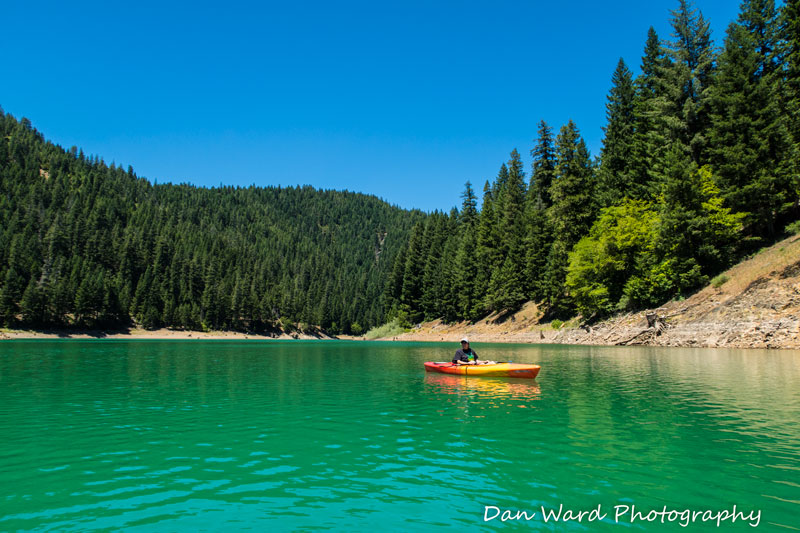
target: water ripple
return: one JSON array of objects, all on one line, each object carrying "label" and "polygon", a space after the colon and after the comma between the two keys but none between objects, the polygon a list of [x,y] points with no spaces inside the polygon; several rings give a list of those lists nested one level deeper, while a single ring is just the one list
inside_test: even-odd
[{"label": "water ripple", "polygon": [[797,479],[800,463],[800,354],[719,350],[608,349],[591,347],[485,346],[481,352],[494,359],[543,364],[536,381],[423,374],[421,362],[440,359],[445,347],[432,344],[375,343],[250,343],[194,342],[12,342],[0,344],[0,487],[0,530],[78,531],[102,529],[152,530],[303,529],[362,530],[380,528],[427,531],[435,527],[478,527],[486,504],[512,509],[567,506],[577,509],[628,502],[642,508],[717,509],[733,504],[762,509],[766,523],[787,527],[800,512]]}]

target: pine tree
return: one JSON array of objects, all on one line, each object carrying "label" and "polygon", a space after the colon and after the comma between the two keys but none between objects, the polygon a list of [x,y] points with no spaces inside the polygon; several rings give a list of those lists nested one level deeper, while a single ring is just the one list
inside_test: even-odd
[{"label": "pine tree", "polygon": [[420,322],[423,316],[421,301],[423,287],[422,283],[424,272],[426,252],[427,247],[425,241],[425,224],[420,222],[415,225],[410,236],[405,265],[401,293],[401,302],[402,310],[413,324]]},{"label": "pine tree", "polygon": [[659,96],[657,102],[658,122],[666,142],[663,147],[668,150],[668,146],[676,142],[679,148],[687,153],[693,163],[699,166],[703,164],[708,141],[706,137],[710,122],[708,111],[709,89],[713,80],[714,60],[713,44],[709,24],[698,10],[694,10],[689,0],[679,0],[679,9],[672,11],[673,41],[670,42],[667,50],[671,60],[662,71],[659,81],[663,90],[663,96]]},{"label": "pine tree", "polygon": [[465,189],[461,196],[462,200],[462,208],[459,214],[459,220],[463,227],[474,227],[478,216],[477,205],[477,198],[469,180],[465,184]]},{"label": "pine tree", "polygon": [[569,249],[584,235],[591,225],[596,213],[596,202],[594,193],[595,185],[593,177],[593,169],[588,150],[574,122],[570,120],[567,125],[562,127],[556,141],[556,154],[557,160],[556,169],[557,177],[554,181],[550,191],[553,203],[550,209],[551,218],[556,239],[565,243]]},{"label": "pine tree", "polygon": [[556,141],[557,163],[556,167],[557,177],[554,181],[551,188],[552,205],[549,209],[550,222],[553,229],[554,239],[547,261],[548,270],[545,276],[545,293],[550,305],[559,312],[565,311],[569,304],[564,292],[564,287],[569,251],[590,228],[596,212],[593,170],[588,151],[575,123],[570,120],[568,124],[562,127]]},{"label": "pine tree", "polygon": [[780,28],[781,58],[784,64],[784,74],[786,81],[784,101],[793,143],[791,159],[794,163],[790,170],[794,177],[795,196],[800,196],[800,0],[787,0],[780,11]]},{"label": "pine tree", "polygon": [[651,27],[649,28],[641,63],[641,73],[635,81],[635,100],[634,105],[635,127],[631,143],[631,152],[628,158],[628,166],[631,178],[631,197],[643,199],[655,196],[658,192],[653,184],[654,159],[666,141],[658,125],[658,109],[664,95],[663,76],[669,66],[670,62],[655,30]]},{"label": "pine tree", "polygon": [[635,91],[632,74],[621,57],[612,76],[612,87],[607,98],[606,111],[607,124],[600,157],[601,163],[598,169],[597,184],[597,195],[601,206],[615,205],[627,196],[632,196],[636,194],[633,187],[634,181],[629,167],[632,150],[633,136],[635,129]]},{"label": "pine tree", "polygon": [[523,165],[519,154],[516,149],[511,152],[503,187],[500,191],[502,195],[501,211],[496,221],[498,240],[498,259],[494,261],[485,303],[488,309],[494,311],[517,308],[525,299],[525,294],[522,276],[525,262],[524,257],[523,242],[525,230],[524,217],[526,192]]},{"label": "pine tree", "polygon": [[546,281],[548,255],[554,238],[548,213],[539,197],[535,200],[529,196],[526,211],[526,221],[527,229],[524,241],[525,257],[524,274],[523,278],[525,291],[529,299],[541,301],[547,297],[547,286]]},{"label": "pine tree", "polygon": [[730,264],[735,243],[741,231],[741,215],[732,215],[729,208],[724,207],[718,189],[713,181],[710,169],[706,166],[698,169],[682,150],[673,145],[665,165],[669,172],[666,176],[661,199],[658,247],[655,254],[667,267],[659,276],[668,281],[660,291],[662,297],[692,290],[708,280],[709,275],[719,271]]},{"label": "pine tree", "polygon": [[782,73],[777,68],[776,59],[777,37],[775,33],[777,14],[773,0],[744,0],[738,21],[729,26],[723,52],[720,57],[717,79],[711,93],[710,104],[712,123],[709,152],[714,171],[728,205],[736,211],[749,213],[748,222],[753,233],[764,235],[774,235],[776,220],[790,208],[795,198],[791,176],[791,140],[788,119],[782,108]]},{"label": "pine tree", "polygon": [[458,250],[455,257],[455,285],[457,289],[457,318],[471,320],[478,319],[482,310],[482,288],[478,283],[479,267],[479,260],[476,252],[477,244],[474,228],[466,228],[459,242]]},{"label": "pine tree", "polygon": [[439,212],[435,212],[428,220],[425,236],[428,251],[424,263],[420,301],[420,306],[426,320],[431,320],[441,317],[441,303],[445,286],[443,277],[442,264],[443,253],[447,236],[447,216]]},{"label": "pine tree", "polygon": [[474,293],[476,300],[473,315],[474,319],[484,313],[483,301],[488,289],[489,280],[494,269],[496,251],[498,243],[495,236],[496,224],[496,216],[495,193],[494,189],[487,179],[484,185],[482,206],[479,215],[476,231],[476,244],[475,251],[478,267],[474,285]]},{"label": "pine tree", "polygon": [[529,198],[533,201],[537,202],[544,208],[548,208],[551,204],[550,189],[556,174],[556,156],[552,130],[545,121],[541,120],[538,126],[538,135],[535,146],[530,152],[533,159],[531,181],[529,189]]},{"label": "pine tree", "polygon": [[445,243],[439,266],[441,273],[440,280],[441,286],[437,303],[438,315],[447,323],[451,323],[459,319],[459,306],[462,295],[458,287],[459,266],[456,261],[462,238],[463,232],[461,216],[457,210],[453,209],[446,221],[445,230]]},{"label": "pine tree", "polygon": [[20,304],[20,310],[23,323],[29,326],[42,326],[46,321],[46,305],[45,296],[38,282],[35,278],[31,278],[29,283],[23,294]]}]

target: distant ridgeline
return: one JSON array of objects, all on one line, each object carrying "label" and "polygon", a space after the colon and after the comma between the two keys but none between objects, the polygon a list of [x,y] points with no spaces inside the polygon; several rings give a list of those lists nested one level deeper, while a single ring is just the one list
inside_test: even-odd
[{"label": "distant ridgeline", "polygon": [[516,149],[493,181],[485,184],[481,210],[469,182],[464,190],[462,209],[450,215],[435,214],[414,226],[409,243],[399,254],[387,290],[388,317],[407,324],[426,319],[473,320],[493,312],[515,309],[528,300],[538,301],[551,317],[579,314],[588,319],[623,310],[653,306],[695,290],[732,263],[786,231],[798,231],[798,204],[800,187],[800,0],[788,0],[779,11],[772,0],[744,0],[738,20],[729,26],[721,53],[713,48],[708,22],[685,0],[672,13],[673,40],[663,43],[651,26],[637,78],[620,58],[606,105],[607,124],[599,161],[591,158],[576,125],[570,120],[556,136],[544,121],[539,124],[530,183],[526,183],[522,163]]},{"label": "distant ridgeline", "polygon": [[265,331],[311,324],[331,333],[358,333],[385,320],[384,284],[399,249],[407,242],[412,225],[424,215],[394,207],[375,197],[355,193],[298,188],[204,188],[187,185],[154,185],[134,174],[73,149],[68,152],[44,139],[25,118],[20,121],[0,110],[0,325],[31,327],[70,326],[108,328],[138,324],[147,328],[165,327]]}]

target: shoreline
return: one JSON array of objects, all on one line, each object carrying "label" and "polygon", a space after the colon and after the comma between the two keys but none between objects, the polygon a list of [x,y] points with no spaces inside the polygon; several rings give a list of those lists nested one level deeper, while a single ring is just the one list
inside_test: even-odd
[{"label": "shoreline", "polygon": [[0,330],[0,340],[61,339],[78,339],[91,340],[115,339],[172,340],[310,340],[333,339],[337,338],[322,334],[314,335],[299,332],[290,334],[283,332],[271,335],[229,331],[201,331],[173,330],[165,328],[154,330],[147,330],[139,328],[131,328],[120,330],[72,330],[68,329],[38,330],[24,330],[6,329]]},{"label": "shoreline", "polygon": [[[774,339],[729,339],[724,343],[715,335],[698,336],[698,328],[677,327],[659,335],[652,329],[646,327],[633,317],[628,316],[625,324],[605,324],[591,328],[565,327],[560,329],[544,328],[511,330],[498,324],[487,327],[486,323],[445,325],[438,321],[424,324],[416,330],[385,338],[372,339],[377,342],[432,342],[457,344],[462,337],[469,336],[471,343],[502,344],[549,344],[605,346],[643,346],[787,350],[800,350],[800,339],[793,334],[779,342]],[[54,340],[63,339],[86,340],[237,340],[327,340],[366,341],[363,336],[340,335],[335,337],[322,334],[314,335],[303,333],[284,333],[269,335],[229,331],[211,331],[207,332],[163,329],[151,330],[134,328],[127,330],[0,330],[0,340]],[[621,342],[622,338],[629,337],[631,332],[639,332],[634,342]]]}]

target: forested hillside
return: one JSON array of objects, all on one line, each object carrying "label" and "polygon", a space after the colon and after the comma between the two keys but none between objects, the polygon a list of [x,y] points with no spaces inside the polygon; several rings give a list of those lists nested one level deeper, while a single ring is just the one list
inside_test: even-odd
[{"label": "forested hillside", "polygon": [[450,214],[435,214],[414,226],[407,246],[398,255],[386,290],[389,317],[406,324],[441,318],[446,322],[474,320],[491,313],[517,310],[526,300],[538,301],[551,317],[581,314],[586,318],[600,317],[620,310],[644,308],[690,293],[737,260],[780,236],[786,225],[799,218],[800,183],[800,0],[789,0],[778,9],[772,0],[744,0],[738,20],[730,24],[720,50],[712,42],[708,21],[686,0],[680,0],[671,17],[672,37],[663,41],[650,27],[637,77],[621,58],[613,74],[606,107],[607,123],[600,158],[592,159],[576,124],[571,120],[556,132],[542,120],[531,152],[533,163],[529,181],[516,149],[494,179],[486,182],[481,207],[470,182],[466,184],[461,209]]},{"label": "forested hillside", "polygon": [[760,247],[775,241],[800,215],[800,0],[744,0],[738,19],[730,25],[719,48],[712,40],[708,23],[688,0],[680,0],[671,15],[672,35],[664,40],[650,27],[636,76],[621,58],[612,76],[606,107],[607,122],[601,153],[593,159],[573,120],[555,130],[543,120],[535,127],[529,179],[517,149],[484,186],[482,201],[467,182],[459,209],[425,215],[395,208],[376,198],[354,193],[297,188],[202,188],[186,185],[154,185],[132,172],[47,142],[28,122],[0,112],[0,324],[27,327],[163,327],[260,331],[315,325],[331,333],[359,333],[391,318],[407,325],[426,319],[474,320],[492,313],[512,312],[531,299],[551,317],[599,318],[621,310],[640,309],[691,293],[736,261]]},{"label": "forested hillside", "polygon": [[227,329],[262,332],[294,328],[301,324],[321,327],[329,333],[359,333],[385,319],[384,284],[399,248],[407,241],[411,226],[424,215],[396,208],[377,198],[356,193],[298,188],[202,188],[186,185],[157,185],[95,157],[88,157],[74,148],[68,151],[46,141],[25,118],[20,121],[0,110],[0,324],[21,327],[80,327],[107,328],[139,325],[146,328]]}]

